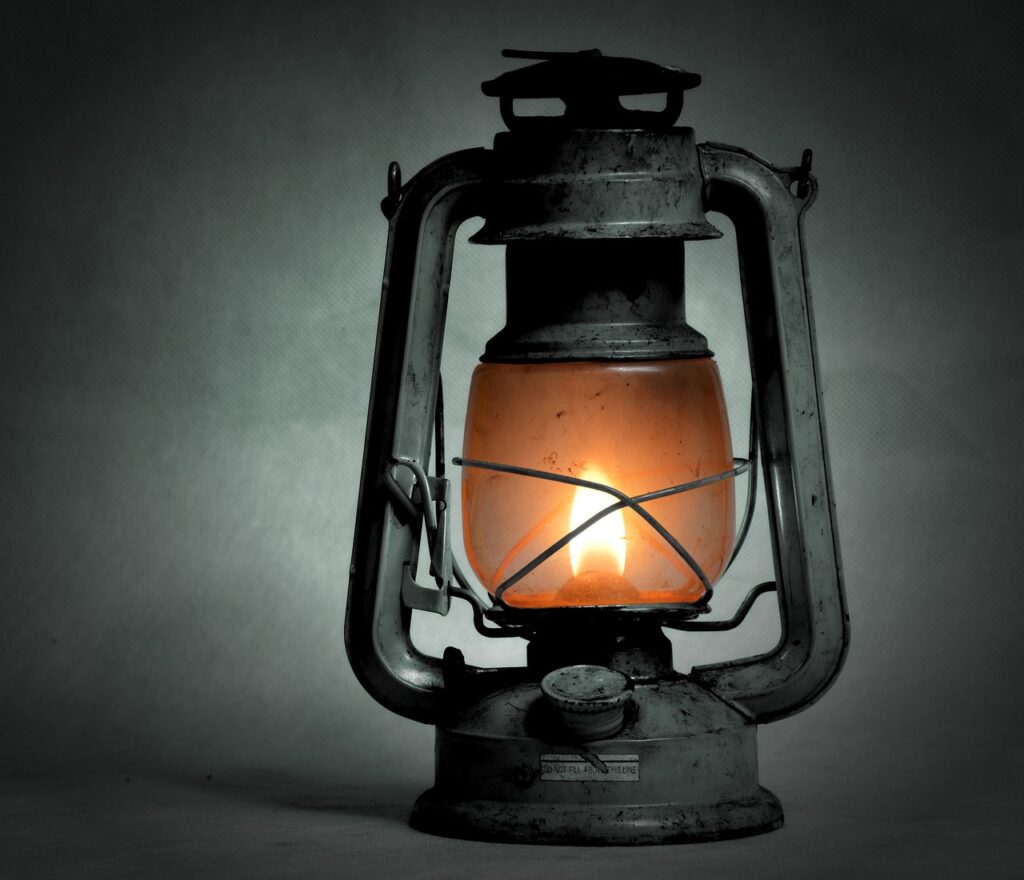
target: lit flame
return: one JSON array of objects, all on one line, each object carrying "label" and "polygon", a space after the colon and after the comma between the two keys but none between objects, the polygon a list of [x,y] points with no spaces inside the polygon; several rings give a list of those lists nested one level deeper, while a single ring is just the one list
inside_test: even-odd
[{"label": "lit flame", "polygon": [[[569,542],[570,560],[574,577],[585,571],[603,571],[622,575],[625,567],[626,545],[623,511],[619,509],[606,515]],[[577,487],[570,515],[570,530],[575,529],[615,501],[614,497],[606,493],[584,487]],[[589,469],[582,474],[581,480],[610,485],[606,476],[599,470]]]}]

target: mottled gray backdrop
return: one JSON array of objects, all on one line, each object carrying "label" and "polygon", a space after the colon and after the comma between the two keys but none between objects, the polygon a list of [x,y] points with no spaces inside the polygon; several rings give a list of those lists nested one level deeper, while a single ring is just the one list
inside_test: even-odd
[{"label": "mottled gray backdrop", "polygon": [[[972,836],[1021,806],[1021,520],[1022,278],[1024,245],[1022,14],[1014,3],[516,2],[325,2],[7,3],[0,12],[0,620],[0,762],[10,770],[36,772],[96,765],[212,773],[233,767],[427,786],[431,771],[431,731],[380,709],[352,678],[341,641],[347,573],[386,232],[378,207],[388,159],[400,159],[407,177],[439,154],[489,143],[501,120],[478,83],[512,67],[500,48],[589,49],[681,65],[705,76],[683,111],[699,138],[741,145],[783,165],[813,146],[821,191],[806,224],[852,628],[852,649],[839,683],[810,711],[762,730],[762,778],[787,802],[848,808],[852,826],[904,817],[960,816]],[[457,438],[468,370],[501,320],[501,252],[466,244],[460,235],[445,358],[450,434]],[[691,317],[719,353],[741,451],[747,384],[732,241],[690,248]],[[763,601],[743,635],[677,642],[680,665],[769,646],[778,628]],[[726,615],[746,587],[771,573],[764,520],[717,596]],[[474,641],[460,612],[446,631],[418,619],[416,636],[428,649],[464,639],[470,659],[501,659],[500,650]]]}]

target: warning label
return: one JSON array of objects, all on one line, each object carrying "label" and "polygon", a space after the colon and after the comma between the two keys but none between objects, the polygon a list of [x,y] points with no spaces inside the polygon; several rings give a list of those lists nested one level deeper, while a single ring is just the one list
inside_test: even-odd
[{"label": "warning label", "polygon": [[541,781],[581,781],[585,780],[633,782],[639,781],[639,754],[555,754],[549,753],[540,755]]}]

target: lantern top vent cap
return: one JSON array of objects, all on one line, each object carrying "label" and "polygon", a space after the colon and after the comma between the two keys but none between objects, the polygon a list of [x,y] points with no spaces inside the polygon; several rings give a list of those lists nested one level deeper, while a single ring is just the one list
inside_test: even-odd
[{"label": "lantern top vent cap", "polygon": [[[484,95],[499,98],[502,117],[510,130],[541,127],[572,128],[636,128],[655,129],[670,128],[677,120],[682,108],[684,91],[700,84],[701,76],[684,70],[637,59],[603,55],[597,48],[575,52],[552,52],[506,49],[501,53],[505,57],[538,60],[539,63],[505,73],[481,84]],[[562,116],[516,116],[513,107],[515,99],[558,98],[566,105]],[[660,93],[666,94],[665,108],[658,110],[643,110],[622,107],[619,97]]]}]

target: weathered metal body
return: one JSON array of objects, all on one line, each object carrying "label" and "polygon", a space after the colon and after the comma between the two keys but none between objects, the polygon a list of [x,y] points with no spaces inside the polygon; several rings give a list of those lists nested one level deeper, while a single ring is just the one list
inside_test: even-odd
[{"label": "weathered metal body", "polygon": [[[673,128],[664,114],[639,115],[652,126],[631,131],[596,127],[605,99],[566,100],[569,126],[515,117],[509,95],[491,83],[514,130],[498,137],[494,150],[468,150],[441,158],[401,187],[396,176],[385,206],[390,228],[346,619],[346,644],[356,676],[379,702],[399,715],[437,725],[437,785],[416,804],[414,826],[449,835],[524,842],[643,843],[711,839],[768,830],[783,822],[778,800],[757,785],[755,725],[797,712],[818,698],[839,672],[848,634],[801,225],[816,188],[808,167],[778,168],[737,147],[696,143],[691,129]],[[736,227],[763,472],[766,482],[782,636],[767,654],[696,668],[687,676],[673,672],[658,623],[689,630],[724,626],[683,620],[708,609],[659,617],[656,609],[601,608],[513,616],[497,605],[489,609],[469,591],[447,545],[444,475],[428,476],[455,231],[470,216],[486,218],[477,240],[509,245],[509,325],[489,343],[485,358],[498,361],[706,356],[706,340],[686,324],[682,290],[683,241],[716,236],[704,211],[721,211]],[[621,731],[598,741],[586,742],[555,718],[537,683],[554,669],[576,663],[596,663],[626,675],[635,687]],[[468,666],[454,648],[442,660],[418,652],[409,635],[412,608],[446,613],[452,596],[473,602],[479,629],[487,635],[521,635],[532,640],[527,667],[495,670]],[[424,530],[431,547],[433,586],[417,582],[417,559]],[[692,74],[668,78],[669,105],[692,83]],[[768,586],[749,595],[733,625]],[[543,279],[556,256],[555,282]]]},{"label": "weathered metal body", "polygon": [[648,844],[719,839],[770,830],[782,824],[782,809],[776,797],[758,784],[755,727],[743,715],[692,681],[677,679],[636,686],[625,726],[613,737],[580,743],[569,740],[536,683],[515,685],[488,695],[436,733],[437,779],[435,787],[420,797],[413,809],[412,825],[422,830],[462,837],[532,843]]}]

